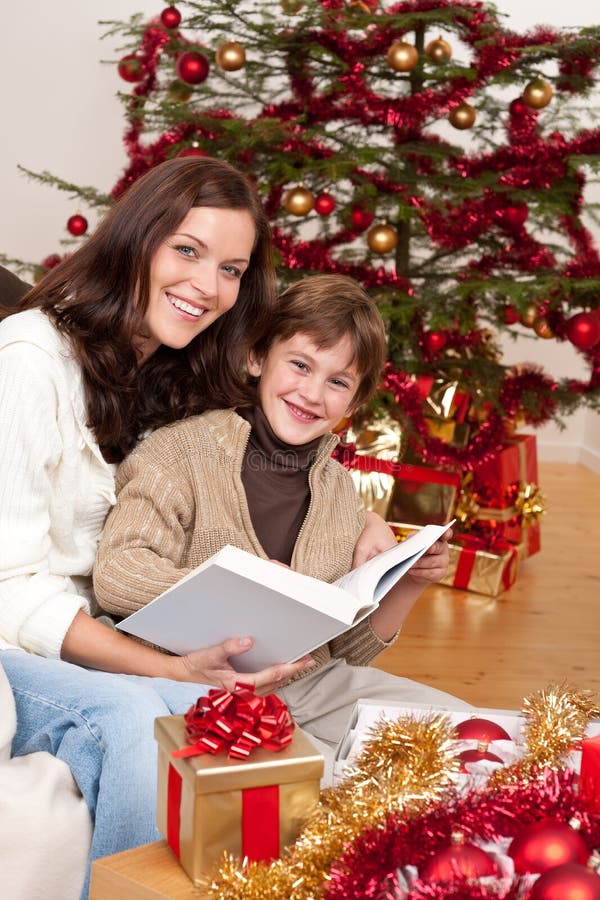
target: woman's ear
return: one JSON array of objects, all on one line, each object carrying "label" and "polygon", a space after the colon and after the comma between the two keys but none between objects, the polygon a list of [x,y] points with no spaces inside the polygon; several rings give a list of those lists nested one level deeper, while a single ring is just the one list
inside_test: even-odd
[{"label": "woman's ear", "polygon": [[257,356],[253,350],[248,351],[247,364],[247,368],[248,374],[254,377],[259,378],[262,372],[262,362]]}]

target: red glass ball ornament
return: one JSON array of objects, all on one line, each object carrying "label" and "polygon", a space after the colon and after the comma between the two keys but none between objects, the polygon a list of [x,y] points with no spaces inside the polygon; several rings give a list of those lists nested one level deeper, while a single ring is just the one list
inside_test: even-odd
[{"label": "red glass ball ornament", "polygon": [[209,71],[209,63],[207,59],[203,54],[193,51],[188,51],[178,56],[176,64],[176,71],[179,78],[187,84],[198,84],[204,81],[208,75]]},{"label": "red glass ball ornament", "polygon": [[351,219],[353,228],[358,231],[364,231],[370,226],[374,219],[374,213],[361,207],[353,207],[351,211]]},{"label": "red glass ball ornament", "polygon": [[316,196],[314,205],[315,211],[322,216],[327,216],[331,214],[335,208],[336,204],[334,197],[327,191],[324,191]]},{"label": "red glass ball ornament", "polygon": [[581,350],[589,350],[596,346],[600,340],[600,319],[592,313],[584,312],[575,315],[568,319],[566,326],[566,333],[568,338],[574,346]]},{"label": "red glass ball ornament", "polygon": [[502,320],[505,324],[509,325],[517,323],[519,321],[520,317],[519,311],[514,307],[508,304],[502,308]]},{"label": "red glass ball ornament", "polygon": [[488,751],[488,744],[485,742],[479,742],[476,749],[468,749],[458,754],[462,764],[460,771],[467,772],[466,764],[477,763],[485,761],[503,764],[503,760],[495,754]]},{"label": "red glass ball ornament", "polygon": [[583,839],[576,829],[565,823],[549,818],[544,818],[525,827],[514,837],[508,849],[508,854],[513,860],[516,874],[535,873],[542,873],[557,866],[574,862],[584,865],[589,857],[589,852]]},{"label": "red glass ball ornament", "polygon": [[181,14],[175,6],[169,6],[162,11],[160,17],[161,21],[165,28],[174,29],[178,27],[181,21]]},{"label": "red glass ball ornament", "polygon": [[62,257],[58,253],[53,253],[44,258],[41,262],[41,264],[44,268],[49,270],[54,268],[62,261]]},{"label": "red glass ball ornament", "polygon": [[431,331],[425,333],[423,338],[425,347],[429,354],[434,355],[438,354],[443,349],[447,342],[447,337],[445,333],[441,331]]},{"label": "red glass ball ornament", "polygon": [[147,67],[143,59],[135,54],[128,54],[120,60],[117,66],[118,73],[122,79],[130,83],[135,83],[141,81],[145,76],[147,71]]},{"label": "red glass ball ornament", "polygon": [[67,229],[73,236],[82,236],[87,231],[88,223],[85,217],[79,214],[75,214],[70,217],[67,222]]},{"label": "red glass ball ornament", "polygon": [[177,154],[178,157],[205,157],[208,155],[196,145],[192,145],[187,147],[182,148]]},{"label": "red glass ball ornament", "polygon": [[509,110],[512,115],[518,117],[522,117],[534,114],[534,111],[530,108],[527,105],[522,98],[517,98],[512,101],[509,106]]},{"label": "red glass ball ornament", "polygon": [[476,845],[453,838],[452,845],[436,853],[424,862],[419,871],[419,878],[424,881],[442,883],[455,881],[459,878],[475,879],[498,875],[498,868],[492,857]]},{"label": "red glass ball ornament", "polygon": [[528,215],[528,206],[524,203],[516,203],[508,206],[499,212],[499,217],[502,224],[512,230],[521,228],[527,219]]},{"label": "red glass ball ornament", "polygon": [[458,740],[473,740],[488,744],[495,740],[511,740],[510,736],[505,729],[493,721],[477,717],[473,717],[462,722],[456,725],[454,731]]},{"label": "red glass ball ornament", "polygon": [[600,877],[589,869],[575,863],[569,863],[554,868],[547,871],[536,880],[528,896],[530,900],[600,900]]}]

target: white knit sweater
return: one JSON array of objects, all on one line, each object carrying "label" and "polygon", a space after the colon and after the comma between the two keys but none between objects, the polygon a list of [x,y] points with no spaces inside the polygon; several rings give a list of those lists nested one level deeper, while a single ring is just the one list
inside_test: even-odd
[{"label": "white knit sweater", "polygon": [[102,527],[109,508],[114,502],[114,466],[105,462],[86,420],[82,380],[78,364],[70,357],[68,344],[41,310],[28,310],[6,318],[0,325],[0,648],[17,647],[48,657],[59,658],[62,641],[79,608],[91,612],[90,577]]}]

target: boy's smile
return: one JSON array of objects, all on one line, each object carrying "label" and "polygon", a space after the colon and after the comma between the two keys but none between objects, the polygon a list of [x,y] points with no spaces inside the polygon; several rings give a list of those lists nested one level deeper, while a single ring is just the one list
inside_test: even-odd
[{"label": "boy's smile", "polygon": [[331,431],[340,420],[350,412],[360,378],[352,359],[353,351],[350,338],[347,334],[330,347],[318,347],[309,335],[297,334],[289,339],[275,341],[262,362],[250,356],[248,367],[249,374],[260,378],[259,395],[261,406],[271,427],[280,440],[291,445],[305,444]]}]

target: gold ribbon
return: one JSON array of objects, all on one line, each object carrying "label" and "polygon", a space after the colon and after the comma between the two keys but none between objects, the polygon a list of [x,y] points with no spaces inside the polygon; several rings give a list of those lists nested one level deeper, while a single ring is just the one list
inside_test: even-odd
[{"label": "gold ribbon", "polygon": [[521,483],[514,505],[502,508],[480,507],[477,501],[477,494],[467,488],[463,488],[455,511],[455,517],[468,529],[476,520],[483,521],[490,521],[507,522],[514,518],[519,518],[524,527],[536,524],[547,509],[545,499],[538,486],[534,483]]}]

